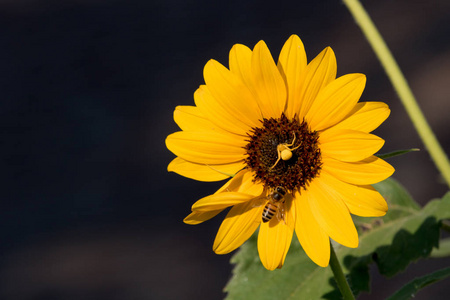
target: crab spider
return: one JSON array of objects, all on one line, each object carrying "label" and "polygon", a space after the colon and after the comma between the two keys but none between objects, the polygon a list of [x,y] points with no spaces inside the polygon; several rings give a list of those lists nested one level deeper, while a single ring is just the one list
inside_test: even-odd
[{"label": "crab spider", "polygon": [[286,143],[282,143],[277,145],[277,153],[278,157],[277,160],[273,166],[268,169],[271,170],[277,165],[280,160],[281,159],[285,161],[286,161],[292,158],[292,151],[295,150],[301,146],[301,144],[294,148],[289,148],[292,147],[294,144],[296,139],[295,132],[293,133],[294,137],[292,143],[288,144]]}]

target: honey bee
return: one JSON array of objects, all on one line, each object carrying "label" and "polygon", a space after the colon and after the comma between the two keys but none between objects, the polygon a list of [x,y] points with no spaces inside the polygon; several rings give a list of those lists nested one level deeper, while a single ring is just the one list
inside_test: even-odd
[{"label": "honey bee", "polygon": [[285,200],[284,197],[286,193],[286,189],[280,186],[279,186],[275,188],[275,190],[270,193],[268,197],[267,196],[268,201],[265,206],[262,215],[262,221],[265,223],[271,220],[276,213],[279,220],[284,220],[284,204]]}]

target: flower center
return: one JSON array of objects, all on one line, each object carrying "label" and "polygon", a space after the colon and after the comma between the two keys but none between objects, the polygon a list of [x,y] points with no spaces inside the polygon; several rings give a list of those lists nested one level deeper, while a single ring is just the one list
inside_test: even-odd
[{"label": "flower center", "polygon": [[279,119],[263,119],[262,126],[253,128],[249,134],[249,142],[245,147],[247,156],[245,162],[248,168],[252,170],[255,174],[254,180],[262,182],[264,186],[272,189],[281,186],[291,192],[296,189],[306,188],[310,181],[319,174],[322,165],[320,149],[318,143],[318,133],[309,131],[308,125],[304,120],[301,122],[295,117],[290,121],[283,113]]}]

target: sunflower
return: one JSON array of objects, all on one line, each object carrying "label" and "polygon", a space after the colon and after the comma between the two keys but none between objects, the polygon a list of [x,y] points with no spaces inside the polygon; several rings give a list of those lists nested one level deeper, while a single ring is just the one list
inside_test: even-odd
[{"label": "sunflower", "polygon": [[330,257],[330,238],[344,246],[354,248],[358,246],[358,235],[350,214],[367,217],[383,216],[388,208],[384,198],[370,185],[388,178],[394,171],[392,166],[374,155],[384,144],[384,140],[370,133],[388,117],[390,110],[383,102],[358,102],[367,81],[363,74],[349,74],[336,78],[336,57],[329,46],[308,64],[303,44],[297,35],[292,35],[284,45],[276,65],[264,41],[258,42],[253,50],[241,44],[234,45],[229,54],[229,69],[214,60],[208,61],[204,68],[205,85],[201,85],[194,94],[195,106],[177,106],[173,118],[182,130],[167,136],[166,147],[177,156],[168,166],[168,170],[199,181],[215,181],[230,179],[218,191],[195,202],[192,207],[192,213],[183,220],[188,224],[198,224],[215,216],[225,209],[231,207],[220,227],[212,249],[218,254],[226,254],[238,248],[259,228],[257,247],[262,264],[269,270],[282,267],[295,232],[306,254],[319,266],[327,267]]}]

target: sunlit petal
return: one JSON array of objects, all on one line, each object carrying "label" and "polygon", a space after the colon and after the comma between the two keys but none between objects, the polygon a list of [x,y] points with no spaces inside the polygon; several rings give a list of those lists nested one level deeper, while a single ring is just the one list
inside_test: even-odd
[{"label": "sunlit petal", "polygon": [[337,66],[335,55],[333,51],[330,47],[327,47],[308,64],[300,79],[302,87],[300,94],[300,108],[297,114],[302,120],[306,115],[321,89],[323,88],[336,78]]},{"label": "sunlit petal", "polygon": [[372,186],[368,185],[361,186],[357,185],[349,184],[338,179],[334,178],[334,176],[329,175],[324,171],[322,171],[322,176],[327,178],[329,189],[334,189],[339,194],[339,198],[342,199],[352,214],[365,217],[375,217],[384,216],[388,209],[387,203],[381,195]]},{"label": "sunlit petal", "polygon": [[287,89],[287,96],[288,100],[286,110],[285,112],[288,118],[293,118],[299,110],[302,101],[301,96],[302,80],[301,82],[300,77],[303,73],[307,65],[307,58],[303,43],[297,35],[292,35],[285,43],[281,51],[278,62],[278,68],[286,83]]},{"label": "sunlit petal", "polygon": [[239,121],[229,110],[225,109],[217,99],[213,97],[210,91],[206,85],[202,85],[195,91],[194,96],[195,103],[202,115],[208,116],[209,126],[208,130],[216,130],[220,129],[223,131],[243,136],[249,130],[249,126]]},{"label": "sunlit petal", "polygon": [[328,266],[330,255],[330,242],[329,237],[317,221],[312,212],[308,201],[308,197],[304,194],[310,193],[306,191],[302,193],[296,192],[295,195],[295,202],[296,218],[295,231],[298,239],[302,247],[308,256],[317,264],[322,267]]},{"label": "sunlit petal", "polygon": [[245,154],[242,148],[247,144],[245,140],[236,138],[236,136],[223,134],[216,132],[201,131],[201,132],[181,131],[169,135],[166,139],[166,145],[168,149],[178,156],[188,161],[189,161],[201,164],[224,164],[233,163],[241,161],[245,158]]},{"label": "sunlit petal", "polygon": [[305,117],[312,129],[317,131],[325,129],[334,125],[340,121],[351,112],[361,95],[364,89],[366,81],[366,77],[362,74],[349,74],[340,77],[329,84],[320,91]]},{"label": "sunlit petal", "polygon": [[327,177],[321,175],[321,177],[314,180],[308,188],[308,192],[306,196],[313,215],[321,227],[332,239],[345,246],[353,248],[358,247],[358,235],[347,207],[337,193],[327,180]]},{"label": "sunlit petal", "polygon": [[229,54],[229,61],[230,71],[235,74],[248,86],[252,86],[253,82],[251,66],[252,54],[252,50],[246,46],[239,44],[235,44],[232,48]]},{"label": "sunlit petal", "polygon": [[342,161],[352,162],[359,161],[373,155],[375,153],[384,145],[384,140],[372,134],[348,129],[335,129],[333,128],[320,133],[320,147],[323,154]]},{"label": "sunlit petal", "polygon": [[349,114],[345,119],[333,126],[334,129],[349,129],[361,131],[366,132],[370,132],[377,128],[378,126],[386,120],[390,113],[390,109],[385,103],[379,102],[360,102],[362,103],[357,103]]},{"label": "sunlit petal", "polygon": [[377,183],[387,178],[393,174],[394,168],[389,164],[383,160],[374,156],[368,158],[357,162],[345,162],[333,159],[329,157],[323,157],[323,169],[330,174],[343,181],[348,183],[360,185],[365,185]]},{"label": "sunlit petal", "polygon": [[279,117],[285,108],[286,99],[287,95],[285,83],[273,59],[269,50],[264,42],[260,41],[255,47],[253,51],[252,58],[253,90],[256,92],[261,109],[265,118],[274,117]]},{"label": "sunlit petal", "polygon": [[214,60],[210,60],[205,66],[204,71],[204,78],[207,86],[212,96],[216,100],[216,105],[232,116],[232,120],[237,123],[241,127],[245,128],[245,125],[249,129],[260,124],[261,115],[257,101],[249,90],[239,77]]}]

